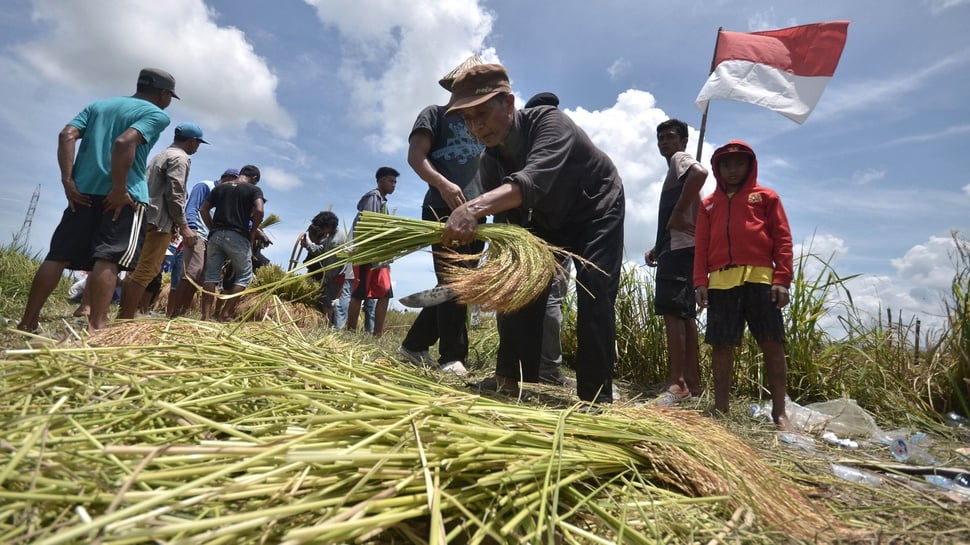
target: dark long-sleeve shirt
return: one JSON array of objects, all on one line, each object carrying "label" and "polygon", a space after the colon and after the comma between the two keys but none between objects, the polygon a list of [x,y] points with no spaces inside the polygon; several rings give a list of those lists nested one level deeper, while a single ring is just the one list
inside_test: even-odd
[{"label": "dark long-sleeve shirt", "polygon": [[611,159],[591,142],[589,136],[563,112],[550,105],[515,111],[512,128],[502,145],[485,149],[480,162],[480,173],[485,191],[493,189],[503,183],[518,183],[522,190],[521,223],[527,223],[551,242],[556,243],[555,233],[567,228],[582,224],[605,213],[622,193],[622,181]]}]

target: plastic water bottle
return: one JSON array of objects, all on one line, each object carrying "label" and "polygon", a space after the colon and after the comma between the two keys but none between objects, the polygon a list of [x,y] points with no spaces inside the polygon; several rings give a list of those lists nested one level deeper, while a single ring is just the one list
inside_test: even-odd
[{"label": "plastic water bottle", "polygon": [[752,404],[749,409],[749,417],[756,419],[771,420],[771,416],[772,406],[770,400],[763,406],[756,404]]},{"label": "plastic water bottle", "polygon": [[789,445],[793,448],[803,450],[809,452],[813,452],[816,443],[814,438],[800,433],[784,432],[780,432],[778,435],[779,440]]},{"label": "plastic water bottle", "polygon": [[970,497],[970,489],[957,484],[954,480],[943,476],[930,474],[932,475],[924,475],[925,480],[933,484],[951,491]]},{"label": "plastic water bottle", "polygon": [[893,456],[898,460],[905,463],[913,465],[935,465],[938,463],[934,457],[929,452],[918,446],[919,440],[915,441],[900,438],[893,441],[890,447]]},{"label": "plastic water bottle", "polygon": [[957,413],[954,411],[950,411],[945,415],[946,417],[944,424],[949,427],[966,428],[970,427],[970,419]]},{"label": "plastic water bottle", "polygon": [[879,487],[883,482],[883,478],[874,473],[843,465],[832,463],[830,465],[835,475],[839,478],[849,482],[858,483],[873,487]]}]

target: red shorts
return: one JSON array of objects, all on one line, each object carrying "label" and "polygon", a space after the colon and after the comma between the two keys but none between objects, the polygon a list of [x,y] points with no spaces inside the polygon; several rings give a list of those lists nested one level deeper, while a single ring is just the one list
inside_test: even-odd
[{"label": "red shorts", "polygon": [[352,297],[356,299],[380,299],[393,297],[389,267],[374,267],[373,264],[354,265],[354,273],[355,277],[352,293]]}]

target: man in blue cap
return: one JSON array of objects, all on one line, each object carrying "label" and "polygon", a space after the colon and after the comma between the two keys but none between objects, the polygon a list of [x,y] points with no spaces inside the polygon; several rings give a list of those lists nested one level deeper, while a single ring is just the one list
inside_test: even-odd
[{"label": "man in blue cap", "polygon": [[33,331],[38,327],[41,309],[61,279],[64,269],[89,270],[87,289],[91,290],[91,311],[88,317],[89,331],[101,329],[107,325],[108,310],[119,270],[131,270],[137,260],[141,241],[143,216],[148,200],[146,165],[149,152],[171,120],[164,111],[175,97],[175,78],[165,70],[146,68],[140,71],[135,95],[97,101],[89,105],[64,127],[59,136],[57,154],[61,177],[68,205],[52,237],[49,252],[34,277],[18,330]]},{"label": "man in blue cap", "polygon": [[160,272],[169,246],[175,234],[180,235],[185,246],[191,248],[196,242],[196,234],[188,225],[185,213],[187,190],[187,182],[191,164],[191,157],[205,141],[200,126],[185,121],[176,127],[173,143],[154,157],[148,167],[149,205],[145,215],[146,228],[141,253],[133,272],[126,277],[123,287],[118,318],[123,319],[133,318],[147,287]]}]

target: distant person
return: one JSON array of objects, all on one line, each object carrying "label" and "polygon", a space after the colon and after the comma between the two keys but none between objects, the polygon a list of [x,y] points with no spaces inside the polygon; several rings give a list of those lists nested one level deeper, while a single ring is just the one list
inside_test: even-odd
[{"label": "distant person", "polygon": [[696,242],[693,274],[697,304],[707,309],[707,326],[705,341],[712,346],[715,398],[714,413],[727,414],[729,407],[734,347],[741,345],[745,323],[763,351],[768,387],[771,395],[773,421],[782,430],[792,429],[785,410],[786,380],[785,332],[781,309],[790,302],[789,289],[793,274],[793,253],[790,227],[780,199],[776,192],[758,184],[757,160],[751,146],[736,139],[717,149],[712,156],[711,163],[717,186],[714,192],[703,200],[697,217]]},{"label": "distant person", "polygon": [[137,261],[143,238],[142,222],[149,199],[146,177],[146,165],[149,152],[171,120],[164,111],[175,97],[175,77],[161,69],[145,68],[140,71],[135,95],[97,101],[89,105],[64,127],[59,136],[57,158],[68,206],[53,234],[48,253],[33,279],[24,312],[17,329],[34,332],[38,327],[41,309],[61,279],[64,269],[90,270],[87,288],[91,290],[88,324],[90,332],[107,327],[108,310],[120,270],[131,270]]},{"label": "distant person", "polygon": [[168,248],[171,253],[171,257],[168,261],[168,271],[170,274],[170,292],[169,299],[177,288],[182,276],[183,266],[183,251],[185,247],[181,237],[173,237],[173,241]]},{"label": "distant person", "polygon": [[[91,294],[91,290],[86,288],[88,271],[79,271],[82,275],[80,279],[70,286],[68,293],[68,297],[71,302],[79,304],[73,313],[73,317],[86,317],[90,315],[91,309],[91,304],[90,300]],[[115,289],[112,293],[111,302],[112,304],[120,302],[122,280],[126,273],[123,270],[118,276]]]},{"label": "distant person", "polygon": [[[428,186],[422,206],[422,220],[444,222],[453,209],[483,192],[478,174],[478,158],[484,147],[467,129],[460,114],[446,115],[447,106],[432,105],[423,109],[416,119],[409,137],[408,162],[412,169]],[[467,306],[454,300],[421,309],[398,350],[408,361],[419,366],[429,366],[462,375],[467,373],[464,363],[468,356]],[[478,55],[473,55],[438,81],[449,93],[456,77],[469,67],[484,63]],[[444,272],[446,266],[457,264],[443,258],[442,253],[448,251],[439,244],[431,246],[434,269],[438,284],[445,283]],[[475,241],[469,246],[449,249],[466,254],[479,254],[485,245],[482,241]],[[437,341],[440,358],[437,362],[430,356],[429,349]],[[477,258],[463,264],[469,268],[477,266]]]},{"label": "distant person", "polygon": [[[200,208],[200,216],[209,231],[205,272],[204,293],[201,300],[202,320],[212,320],[215,290],[222,277],[223,265],[228,258],[236,275],[232,285],[224,287],[224,293],[231,295],[241,292],[250,285],[253,277],[252,250],[259,226],[263,219],[265,198],[256,184],[260,181],[260,170],[251,164],[240,168],[239,175],[235,180],[225,181],[214,187]],[[238,298],[229,298],[223,306],[219,316],[220,322],[233,319]]]},{"label": "distant person", "polygon": [[668,169],[660,194],[657,233],[654,246],[645,255],[646,265],[657,268],[655,279],[654,313],[664,319],[669,365],[669,374],[665,391],[652,403],[662,405],[673,405],[692,395],[700,395],[700,385],[698,355],[698,335],[696,321],[696,305],[693,285],[694,235],[701,190],[707,178],[708,171],[685,151],[688,141],[688,126],[684,121],[669,119],[658,125],[656,130],[658,150],[667,161]]},{"label": "distant person", "polygon": [[[390,266],[384,263],[368,263],[354,266],[355,285],[352,292],[348,311],[347,328],[352,331],[356,330],[362,303],[368,299],[377,299],[374,314],[374,325],[371,333],[376,337],[382,337],[389,300],[393,295],[390,277]],[[377,187],[363,195],[357,205],[358,213],[354,222],[354,229],[362,211],[368,211],[387,214],[387,195],[392,194],[395,189],[399,172],[391,167],[380,167],[376,172]]]},{"label": "distant person", "polygon": [[[209,232],[199,214],[199,210],[213,188],[220,183],[236,180],[239,174],[239,170],[234,168],[225,169],[218,181],[204,180],[194,184],[187,200],[185,216],[188,226],[196,233],[196,243],[191,247],[183,250],[182,278],[169,298],[167,313],[169,318],[174,318],[182,315],[190,308],[197,289],[196,285],[201,286],[204,281],[204,277],[207,241]],[[191,279],[195,284],[185,279]]]},{"label": "distant person", "polygon": [[[487,147],[480,158],[480,173],[485,193],[455,208],[445,225],[442,245],[469,244],[475,237],[481,217],[514,211],[511,218],[527,226],[539,237],[584,259],[576,261],[577,293],[577,395],[584,402],[604,404],[613,402],[612,378],[616,356],[615,343],[616,329],[614,304],[618,291],[623,249],[623,225],[625,205],[622,181],[613,163],[563,111],[550,106],[516,110],[507,71],[498,63],[470,67],[454,82],[449,112],[459,111],[470,131]],[[514,347],[516,358],[498,360],[494,377],[477,384],[478,389],[518,392],[518,381],[538,381],[543,322],[547,301],[546,294],[520,311],[506,316],[499,330],[500,343]]]},{"label": "distant person", "polygon": [[263,229],[258,228],[255,236],[253,240],[252,253],[253,270],[254,271],[271,263],[271,260],[261,252],[273,243]]},{"label": "distant person", "polygon": [[[330,251],[346,242],[346,236],[339,228],[339,219],[333,212],[324,211],[317,214],[313,219],[307,231],[301,236],[300,243],[307,251],[307,256],[304,262],[310,261]],[[338,301],[344,282],[344,276],[343,267],[329,267],[338,260],[334,255],[307,266],[307,273],[319,283],[321,290],[318,300],[318,306],[330,324],[334,324],[334,301]]]},{"label": "distant person", "polygon": [[[347,263],[340,270],[334,281],[341,285],[333,311],[333,324],[336,329],[346,329],[351,295],[355,281],[354,274],[354,268],[351,263]],[[372,299],[364,301],[364,307],[365,317],[369,317],[374,315],[376,305],[376,301]],[[373,332],[373,321],[366,319],[365,327]]]},{"label": "distant person", "polygon": [[145,216],[146,229],[144,243],[134,271],[128,275],[123,285],[118,319],[133,319],[140,306],[144,309],[145,305],[141,301],[147,287],[158,277],[158,290],[153,290],[155,297],[160,289],[161,270],[174,235],[180,235],[185,246],[191,248],[196,242],[197,236],[188,224],[185,214],[188,178],[191,164],[191,156],[197,152],[201,144],[208,143],[204,140],[202,129],[194,123],[184,122],[176,127],[172,144],[153,158],[148,166],[148,176],[149,204]]}]

